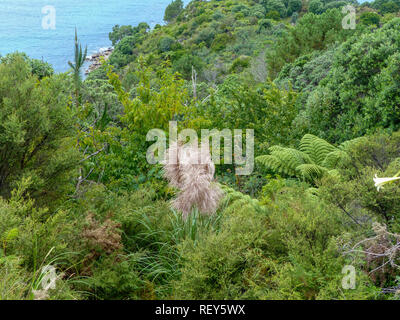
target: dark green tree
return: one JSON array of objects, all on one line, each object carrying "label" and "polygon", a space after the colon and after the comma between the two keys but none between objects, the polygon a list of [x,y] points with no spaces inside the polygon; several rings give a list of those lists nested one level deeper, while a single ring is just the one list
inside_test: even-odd
[{"label": "dark green tree", "polygon": [[183,1],[181,0],[174,0],[168,5],[165,11],[164,20],[165,21],[169,23],[170,22],[176,18],[179,15],[183,9]]},{"label": "dark green tree", "polygon": [[301,10],[302,6],[302,1],[300,0],[289,0],[288,4],[287,13],[288,16],[292,16],[293,13],[298,12]]},{"label": "dark green tree", "polygon": [[261,3],[264,7],[266,11],[267,15],[268,15],[269,12],[273,12],[275,11],[279,13],[280,17],[285,17],[286,15],[286,8],[284,3],[280,0],[262,0]]},{"label": "dark green tree", "polygon": [[363,24],[368,25],[374,25],[379,26],[380,22],[380,15],[374,12],[365,12],[360,15],[360,20]]},{"label": "dark green tree", "polygon": [[134,31],[132,26],[131,25],[123,26],[115,25],[112,30],[113,31],[109,33],[109,38],[111,42],[112,40],[112,45],[114,46],[122,39],[127,36],[129,36],[133,35]]},{"label": "dark green tree", "polygon": [[315,14],[321,14],[323,11],[324,6],[322,2],[319,0],[311,0],[309,4],[309,11]]}]

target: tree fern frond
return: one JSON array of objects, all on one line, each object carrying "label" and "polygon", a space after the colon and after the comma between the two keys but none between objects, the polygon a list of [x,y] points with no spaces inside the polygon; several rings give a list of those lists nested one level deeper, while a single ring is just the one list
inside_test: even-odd
[{"label": "tree fern frond", "polygon": [[348,155],[345,151],[337,149],[338,150],[333,151],[326,155],[326,157],[322,163],[322,166],[331,169],[336,168],[340,163],[345,161],[348,160],[349,156]]},{"label": "tree fern frond", "polygon": [[338,170],[334,169],[330,170],[329,169],[328,173],[331,177],[332,176],[339,178],[340,176],[340,172]]},{"label": "tree fern frond", "polygon": [[320,178],[329,171],[325,168],[321,166],[314,164],[303,164],[297,167],[297,168],[304,180],[312,182],[313,181]]},{"label": "tree fern frond", "polygon": [[277,157],[270,155],[264,155],[266,156],[261,156],[256,158],[256,161],[262,165],[266,168],[277,173],[291,175],[295,175],[295,172],[288,172],[289,170]]},{"label": "tree fern frond", "polygon": [[301,140],[300,145],[300,150],[310,156],[313,162],[319,165],[321,165],[328,154],[338,149],[323,139],[310,134],[306,134]]},{"label": "tree fern frond", "polygon": [[298,174],[297,167],[302,164],[309,163],[313,163],[312,159],[306,154],[298,150],[290,148],[285,148],[277,146],[274,146],[268,149],[272,153],[269,155],[261,156],[256,158],[257,163],[258,162],[267,168],[277,173],[291,176],[295,176]]},{"label": "tree fern frond", "polygon": [[268,149],[271,153],[273,152],[280,151],[285,149],[287,148],[277,145],[273,146],[272,146],[269,148]]}]

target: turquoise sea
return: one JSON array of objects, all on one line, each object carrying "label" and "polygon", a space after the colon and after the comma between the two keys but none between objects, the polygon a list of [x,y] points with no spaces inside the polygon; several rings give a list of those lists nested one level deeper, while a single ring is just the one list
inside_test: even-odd
[{"label": "turquoise sea", "polygon": [[[73,60],[74,34],[74,29],[77,28],[79,37],[83,45],[87,45],[89,54],[112,45],[107,36],[115,24],[123,25],[127,24],[136,25],[141,22],[147,22],[152,28],[158,23],[162,24],[165,8],[172,0],[0,0],[0,54],[4,55],[15,51],[26,52],[30,57],[44,60],[52,64],[56,71],[62,72],[68,69],[68,60]],[[42,22],[50,12],[42,11],[46,6],[52,6],[55,10],[55,29],[43,29]],[[189,1],[184,1],[186,5]]]}]

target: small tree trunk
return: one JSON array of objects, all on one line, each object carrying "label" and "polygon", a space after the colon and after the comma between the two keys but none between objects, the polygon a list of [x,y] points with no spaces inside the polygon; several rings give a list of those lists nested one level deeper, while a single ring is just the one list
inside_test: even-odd
[{"label": "small tree trunk", "polygon": [[192,67],[192,81],[193,91],[193,95],[194,99],[197,99],[197,73],[193,66]]}]

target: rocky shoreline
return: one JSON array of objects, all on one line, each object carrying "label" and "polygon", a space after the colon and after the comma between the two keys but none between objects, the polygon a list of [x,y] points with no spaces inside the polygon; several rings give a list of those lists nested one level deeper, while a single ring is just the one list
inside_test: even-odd
[{"label": "rocky shoreline", "polygon": [[86,75],[95,70],[101,66],[101,59],[103,56],[106,61],[111,55],[114,49],[113,47],[108,47],[110,48],[100,49],[99,52],[98,52],[91,55],[86,58],[86,61],[91,62],[90,66],[89,67],[85,72]]}]

